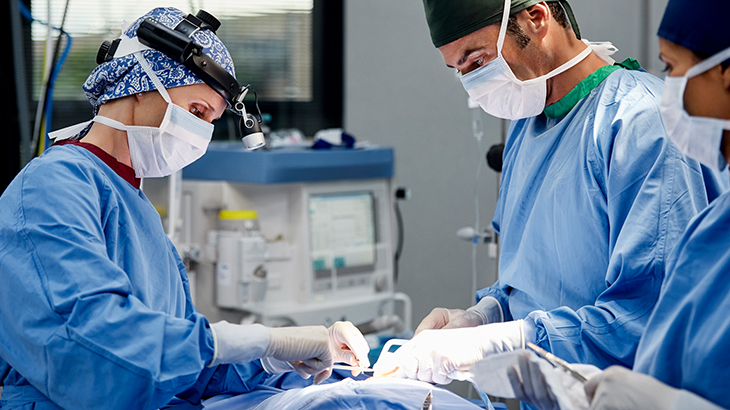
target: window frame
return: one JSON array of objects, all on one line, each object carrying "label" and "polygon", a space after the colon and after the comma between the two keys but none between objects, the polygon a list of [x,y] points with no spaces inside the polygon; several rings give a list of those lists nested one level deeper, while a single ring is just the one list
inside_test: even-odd
[{"label": "window frame", "polygon": [[[342,0],[313,0],[312,19],[312,51],[313,55],[312,78],[312,99],[308,101],[287,101],[259,100],[261,112],[271,114],[271,120],[267,125],[273,130],[287,128],[295,128],[301,130],[305,135],[311,136],[320,129],[343,127],[344,77],[344,5]],[[92,114],[92,109],[87,101],[53,99],[53,128],[58,129],[89,120]],[[223,117],[215,122],[214,140],[226,140],[240,138],[238,127],[238,117],[226,111]],[[247,109],[250,113],[254,109],[253,101],[247,98]],[[255,90],[257,84],[251,84]]]}]

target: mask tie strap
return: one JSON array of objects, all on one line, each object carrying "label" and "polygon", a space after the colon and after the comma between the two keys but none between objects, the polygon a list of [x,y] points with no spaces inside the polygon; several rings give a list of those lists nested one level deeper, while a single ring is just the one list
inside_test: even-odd
[{"label": "mask tie strap", "polygon": [[528,80],[522,81],[523,84],[527,85],[547,79],[554,77],[566,71],[579,63],[589,56],[593,51],[590,47],[586,47],[585,49],[570,60],[558,67],[548,73],[536,78]]},{"label": "mask tie strap", "polygon": [[611,56],[619,50],[610,42],[592,42],[585,39],[580,40],[592,49],[595,54],[600,58],[610,65],[615,65],[615,60],[609,56]]},{"label": "mask tie strap", "polygon": [[730,48],[726,48],[726,49],[699,63],[688,70],[684,76],[690,78],[701,74],[729,59],[730,59]]},{"label": "mask tie strap", "polygon": [[570,60],[548,73],[543,76],[550,78],[558,75],[566,71],[585,59],[593,52],[592,48],[587,46],[585,49]]},{"label": "mask tie strap", "polygon": [[135,52],[134,55],[140,65],[147,74],[157,90],[168,104],[172,104],[171,99],[168,93],[158,77],[147,61],[140,52]]},{"label": "mask tie strap", "polygon": [[497,49],[498,55],[502,56],[502,50],[506,35],[507,27],[508,25],[509,15],[511,8],[511,0],[505,0],[502,19],[500,29],[497,45]]},{"label": "mask tie strap", "polygon": [[102,124],[121,131],[126,131],[128,127],[120,122],[110,118],[98,115],[90,121],[101,123]]}]

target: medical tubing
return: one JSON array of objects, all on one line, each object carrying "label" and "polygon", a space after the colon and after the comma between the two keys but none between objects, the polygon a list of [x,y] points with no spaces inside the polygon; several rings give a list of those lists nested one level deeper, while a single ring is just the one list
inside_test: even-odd
[{"label": "medical tubing", "polygon": [[[65,33],[63,29],[64,28],[68,10],[70,2],[70,0],[67,0],[65,6],[61,24],[59,28],[59,34],[57,39],[55,45],[51,67],[51,72],[49,76],[49,81],[51,88],[53,82],[57,76],[58,72],[56,66],[59,60],[59,51],[61,42],[61,38]],[[46,90],[48,94],[48,87]],[[49,23],[50,21],[50,15],[49,17]],[[49,28],[50,30],[50,23]]]},{"label": "medical tubing", "polygon": [[[259,101],[258,96],[256,90],[252,89],[251,90],[253,91],[254,95],[254,100],[257,113],[258,121],[259,123],[263,123],[263,119],[259,105]],[[250,84],[246,86],[250,88]]]},{"label": "medical tubing", "polygon": [[[48,26],[44,57],[44,65],[42,75],[42,79],[41,90],[38,99],[31,145],[31,156],[34,157],[37,155],[38,146],[40,141],[39,137],[42,131],[42,126],[44,114],[45,100],[47,82],[50,77],[49,65],[51,60],[51,27],[50,22],[44,25]],[[51,11],[51,4],[50,0],[47,4],[47,15],[50,19]],[[31,21],[35,21],[31,16]]]},{"label": "medical tubing", "polygon": [[[54,70],[52,70],[48,85],[46,89],[46,98],[45,125],[46,133],[52,129],[52,118],[53,96],[56,79],[70,51],[72,42],[70,35],[62,31],[61,35],[65,35],[67,39],[65,48],[61,56],[58,61],[54,66]],[[60,43],[61,39],[60,36],[58,42]]]},{"label": "medical tubing", "polygon": [[[45,103],[45,131],[44,135],[38,135],[39,143],[41,138],[45,138],[46,133],[51,130],[53,100],[52,102],[54,84],[57,74],[61,67],[57,69],[56,65],[59,60],[59,52],[60,46],[64,32],[63,29],[65,25],[70,0],[67,0],[65,6],[61,24],[59,28],[59,34],[54,47],[51,62],[51,70],[48,77],[45,92],[44,105]],[[50,21],[50,13],[49,15],[49,23]]]},{"label": "medical tubing", "polygon": [[73,43],[73,40],[69,33],[61,30],[61,35],[64,35],[66,39],[66,43],[63,51],[60,57],[54,67],[55,69],[51,78],[52,82],[52,87],[54,86],[59,73],[69,54]]},{"label": "medical tubing", "polygon": [[472,244],[472,292],[470,297],[476,297],[477,287],[477,248],[479,245],[480,222],[479,189],[479,184],[481,172],[483,164],[482,151],[483,148],[481,139],[477,139],[478,151],[479,152],[476,172],[474,192],[475,220],[475,228],[476,234]]},{"label": "medical tubing", "polygon": [[10,0],[10,14],[12,38],[13,58],[14,71],[16,90],[16,99],[17,111],[20,133],[20,145],[19,149],[20,163],[21,168],[27,164],[32,156],[30,149],[31,139],[30,119],[28,115],[29,105],[27,82],[25,67],[25,57],[22,52],[25,50],[23,38],[21,16],[22,10],[25,6],[21,0],[14,1]]},{"label": "medical tubing", "polygon": [[[53,88],[57,77],[70,51],[72,42],[71,37],[64,29],[66,19],[70,0],[67,0],[64,9],[62,20],[60,27],[55,27],[50,24],[50,13],[48,13],[49,22],[44,22],[34,19],[25,5],[19,2],[21,12],[25,18],[32,22],[37,22],[47,26],[49,31],[49,39],[51,29],[57,29],[59,33],[51,59],[50,71],[42,88],[42,92],[39,98],[38,106],[32,138],[30,154],[32,158],[38,154],[38,149],[42,135],[41,124],[45,118],[45,130],[50,131],[50,126],[52,118],[52,105]],[[63,53],[59,56],[59,50],[63,35],[68,39]]]},{"label": "medical tubing", "polygon": [[399,206],[397,197],[394,203],[394,207],[397,226],[398,231],[397,236],[397,241],[396,250],[394,256],[394,266],[393,271],[394,275],[393,277],[394,283],[397,283],[398,278],[399,274],[399,261],[402,254],[403,245],[404,239],[404,226],[401,212]]}]

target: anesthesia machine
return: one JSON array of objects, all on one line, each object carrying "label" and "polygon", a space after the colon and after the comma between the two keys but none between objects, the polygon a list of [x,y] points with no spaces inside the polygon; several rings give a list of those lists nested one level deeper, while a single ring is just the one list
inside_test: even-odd
[{"label": "anesthesia machine", "polygon": [[[166,197],[149,195],[151,200],[162,209],[163,223],[188,266],[196,307],[210,319],[239,320],[233,312],[240,312],[243,320],[257,321],[269,325],[328,325],[337,320],[349,320],[356,324],[387,322],[396,312],[402,319],[401,325],[410,328],[410,298],[394,291],[394,188],[392,183],[394,156],[392,148],[339,149],[331,150],[291,149],[247,152],[240,143],[212,142],[203,157],[166,181],[145,180],[145,192],[175,193]],[[170,184],[150,189],[150,184]]]}]

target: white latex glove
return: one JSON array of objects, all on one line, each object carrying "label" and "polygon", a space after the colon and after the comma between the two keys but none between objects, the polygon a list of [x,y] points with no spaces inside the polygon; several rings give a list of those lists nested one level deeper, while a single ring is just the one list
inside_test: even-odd
[{"label": "white latex glove", "polygon": [[421,321],[414,334],[418,335],[421,331],[431,329],[447,329],[469,327],[474,327],[490,323],[503,322],[503,317],[501,307],[496,299],[492,297],[485,297],[476,305],[466,310],[441,308],[435,308]]},{"label": "white latex glove", "polygon": [[597,376],[589,380],[585,385],[585,391],[591,403],[590,410],[631,410],[635,409],[650,410],[671,410],[679,394],[679,390],[664,384],[650,376],[617,366],[612,366]]},{"label": "white latex glove", "polygon": [[453,329],[425,330],[397,350],[394,354],[387,356],[387,361],[381,360],[374,366],[376,377],[391,377],[415,379],[431,383],[447,384],[454,380],[468,380],[471,375],[469,370],[472,365],[490,354],[524,348],[523,320],[491,324],[476,327]]},{"label": "white latex glove", "polygon": [[425,330],[438,329],[448,329],[480,326],[485,324],[486,320],[482,312],[458,309],[434,308],[421,322],[415,330],[415,336]]},{"label": "white latex glove", "polygon": [[[359,330],[350,322],[336,322],[328,329],[330,340],[330,345],[332,349],[335,362],[342,362],[350,364],[351,366],[370,367],[368,355],[370,350],[367,342]],[[352,371],[353,375],[358,375],[360,371]]]},{"label": "white latex glove", "polygon": [[362,365],[368,368],[369,362],[367,356],[369,349],[366,340],[353,324],[349,322],[337,322],[328,329],[322,326],[291,327],[270,329],[271,339],[269,346],[263,357],[272,358],[281,362],[289,362],[295,371],[305,379],[315,374],[314,383],[318,384],[331,376],[333,362],[345,362],[354,366]]},{"label": "white latex glove", "polygon": [[220,364],[235,363],[247,363],[263,356],[270,341],[270,334],[269,329],[260,324],[246,325],[242,325],[232,324],[225,321],[221,321],[210,325],[214,341],[214,356],[209,366],[210,367]]},{"label": "white latex glove", "polygon": [[[537,356],[534,352],[526,350],[518,350],[513,352],[502,353],[490,356],[475,364],[471,369],[473,382],[479,390],[496,397],[509,398],[516,398],[528,403],[542,410],[588,410],[588,401],[583,387],[583,383],[559,369],[554,368],[549,362]],[[574,364],[577,369],[588,376],[600,373],[600,369],[594,366]]]},{"label": "white latex glove", "polygon": [[[528,403],[542,410],[559,410],[560,406],[556,397],[540,367],[541,359],[531,352],[526,350],[516,350],[518,351],[504,353],[491,356],[477,363],[472,369],[474,376],[474,382],[478,388],[488,394],[492,394],[495,383],[487,378],[479,377],[485,373],[491,373],[492,378],[496,374],[507,376],[505,381],[509,384],[513,393],[512,397]],[[502,367],[502,369],[495,369],[495,367]]]}]

